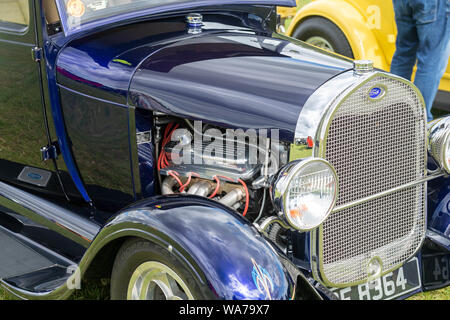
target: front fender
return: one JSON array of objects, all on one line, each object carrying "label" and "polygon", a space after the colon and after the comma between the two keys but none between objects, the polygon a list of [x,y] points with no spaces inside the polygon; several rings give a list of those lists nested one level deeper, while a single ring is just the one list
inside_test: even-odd
[{"label": "front fender", "polygon": [[294,17],[286,33],[288,36],[292,36],[295,30],[301,22],[308,18],[316,16],[325,18],[333,22],[345,35],[352,49],[355,59],[368,59],[373,61],[375,66],[384,70],[389,70],[389,65],[386,60],[384,53],[379,44],[372,30],[371,30],[364,17],[356,8],[346,1],[338,0],[322,0],[311,2],[300,9]]},{"label": "front fender", "polygon": [[428,185],[428,226],[433,236],[428,238],[438,244],[442,247],[450,251],[450,179],[447,177],[443,177],[430,181]]},{"label": "front fender", "polygon": [[[86,256],[93,258],[100,249],[110,242],[121,237],[135,236],[147,239],[167,248],[188,268],[194,273],[205,288],[209,287],[215,296],[220,299],[288,299],[292,297],[295,282],[280,261],[279,254],[257,230],[244,218],[234,211],[214,201],[194,196],[159,196],[136,203],[125,209],[110,220],[94,240]],[[88,265],[90,261],[86,260],[84,266]]]}]

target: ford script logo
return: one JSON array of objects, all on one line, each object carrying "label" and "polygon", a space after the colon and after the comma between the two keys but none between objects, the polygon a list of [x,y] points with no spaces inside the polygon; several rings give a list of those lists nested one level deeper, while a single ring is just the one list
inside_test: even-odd
[{"label": "ford script logo", "polygon": [[385,90],[383,88],[379,87],[374,87],[370,89],[369,94],[370,99],[379,99],[383,97],[385,92]]}]

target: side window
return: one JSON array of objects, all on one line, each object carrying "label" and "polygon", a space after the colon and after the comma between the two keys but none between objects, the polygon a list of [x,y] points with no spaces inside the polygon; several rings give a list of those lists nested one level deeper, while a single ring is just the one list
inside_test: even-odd
[{"label": "side window", "polygon": [[0,30],[2,29],[10,31],[16,31],[21,32],[25,31],[28,27],[30,18],[29,13],[29,0],[0,0]]}]

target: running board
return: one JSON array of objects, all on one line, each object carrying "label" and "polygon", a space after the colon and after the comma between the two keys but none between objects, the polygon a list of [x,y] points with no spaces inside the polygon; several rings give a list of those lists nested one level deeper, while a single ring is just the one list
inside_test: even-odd
[{"label": "running board", "polygon": [[47,296],[61,287],[65,287],[69,278],[76,269],[77,264],[62,256],[19,234],[0,226],[0,241],[2,248],[0,255],[0,283],[6,290],[22,299],[32,298],[36,299],[40,296]]},{"label": "running board", "polygon": [[46,295],[65,284],[68,280],[71,274],[69,272],[70,268],[57,265],[54,265],[49,267],[38,270],[25,274],[8,278],[2,280],[2,285],[6,285],[7,287],[19,289],[24,292]]}]

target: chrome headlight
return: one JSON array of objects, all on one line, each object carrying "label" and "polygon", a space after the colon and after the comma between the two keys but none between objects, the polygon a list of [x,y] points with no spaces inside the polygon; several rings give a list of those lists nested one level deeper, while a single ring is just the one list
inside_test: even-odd
[{"label": "chrome headlight", "polygon": [[275,206],[282,214],[289,225],[294,228],[301,231],[306,231],[314,229],[324,222],[335,205],[338,193],[338,179],[334,168],[325,160],[317,158],[307,158],[303,160],[292,162],[282,169],[274,185],[272,194]]},{"label": "chrome headlight", "polygon": [[429,142],[428,149],[431,155],[439,165],[443,169],[448,173],[450,173],[450,117],[445,117],[434,121],[429,123]]}]

